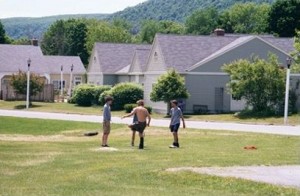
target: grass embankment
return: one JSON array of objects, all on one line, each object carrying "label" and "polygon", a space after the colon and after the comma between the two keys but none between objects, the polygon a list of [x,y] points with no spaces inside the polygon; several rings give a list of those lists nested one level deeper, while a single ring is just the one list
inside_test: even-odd
[{"label": "grass embankment", "polygon": [[[169,149],[168,146],[173,139],[166,128],[148,127],[146,133],[146,149],[141,151],[130,147],[130,130],[124,125],[113,125],[112,132],[110,136],[110,145],[119,150],[113,152],[99,151],[100,141],[100,136],[92,137],[83,137],[82,134],[86,131],[96,130],[100,131],[100,125],[96,123],[88,123],[61,121],[29,119],[6,117],[0,117],[1,124],[0,129],[0,195],[110,195],[243,195],[300,195],[299,190],[232,178],[225,178],[196,174],[189,172],[172,173],[164,171],[168,168],[189,166],[202,167],[212,166],[287,165],[299,164],[299,157],[300,137],[292,137],[271,135],[186,129],[180,131],[181,149]],[[247,145],[255,145],[259,149],[254,151],[247,151],[242,148]]]},{"label": "grass embankment", "polygon": [[[215,115],[185,115],[186,120],[202,121],[219,122],[234,122],[243,123],[260,124],[264,124],[283,125],[283,117],[256,117],[250,116],[238,117],[233,114],[219,114]],[[33,111],[46,112],[65,113],[76,114],[97,115],[102,115],[102,106],[81,107],[73,104],[63,103],[52,103],[34,102],[32,107],[28,110]],[[0,101],[0,109],[19,110],[25,110],[25,101]],[[296,114],[288,117],[288,121],[290,125],[300,125],[300,114]],[[170,118],[165,115],[161,114],[153,113],[151,117],[158,119],[165,119]],[[123,111],[113,111],[112,114],[114,116],[118,116],[120,117],[126,113]]]}]

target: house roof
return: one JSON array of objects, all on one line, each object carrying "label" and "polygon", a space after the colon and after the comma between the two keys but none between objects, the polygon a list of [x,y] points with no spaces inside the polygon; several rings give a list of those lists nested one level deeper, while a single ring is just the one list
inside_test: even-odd
[{"label": "house roof", "polygon": [[136,57],[137,58],[142,72],[145,72],[146,70],[146,68],[147,64],[151,49],[150,45],[148,49],[136,49],[135,53]]},{"label": "house roof", "polygon": [[[213,58],[213,57],[233,48],[256,37],[252,35],[220,36],[198,36],[176,35],[169,35],[157,34],[154,40],[158,43],[163,55],[166,66],[166,68],[174,68],[178,71],[183,72],[190,69],[193,66],[200,63]],[[287,53],[294,51],[293,44],[293,38],[278,38],[266,36],[259,37],[273,46]]]},{"label": "house roof", "polygon": [[148,46],[150,45],[132,44],[127,44],[105,43],[96,43],[95,46],[95,50],[97,58],[100,63],[101,69],[103,73],[115,73],[121,70],[127,66],[130,65],[135,51],[137,49],[142,49],[150,47]]},{"label": "house roof", "polygon": [[84,74],[86,71],[80,57],[76,56],[43,56],[45,57],[46,65],[49,69],[51,74],[57,74],[61,73],[61,66],[63,66],[63,73],[71,74],[71,67],[73,64],[73,73],[76,74]]},{"label": "house roof", "polygon": [[0,71],[3,72],[15,73],[19,70],[23,71],[27,71],[28,68],[27,61],[30,57],[31,61],[30,68],[31,71],[39,74],[48,73],[49,71],[46,65],[45,64],[45,60],[42,52],[40,47],[36,46],[26,45],[14,45],[0,44]]},{"label": "house roof", "polygon": [[269,37],[265,37],[259,36],[259,37],[267,42],[272,45],[285,52],[289,54],[295,50],[294,45],[294,38],[283,38]]}]

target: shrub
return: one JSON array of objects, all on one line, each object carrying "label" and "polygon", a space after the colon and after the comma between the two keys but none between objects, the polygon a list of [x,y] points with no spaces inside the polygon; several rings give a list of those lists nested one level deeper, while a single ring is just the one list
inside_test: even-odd
[{"label": "shrub", "polygon": [[84,84],[83,84],[75,87],[73,94],[73,95],[69,101],[71,103],[75,103],[79,105],[80,106],[90,106],[93,104],[99,104],[99,96],[104,92],[111,89],[111,87],[107,86],[99,86]]},{"label": "shrub", "polygon": [[138,105],[136,104],[125,104],[124,107],[124,109],[126,113],[130,113],[133,109],[134,108]]},{"label": "shrub", "polygon": [[93,91],[93,95],[94,97],[92,101],[93,105],[94,104],[100,105],[99,98],[102,93],[106,91],[108,91],[112,88],[109,86],[95,86]]},{"label": "shrub", "polygon": [[99,98],[99,102],[104,105],[104,101],[105,97],[109,95],[113,97],[114,99],[112,106],[112,110],[121,110],[123,109],[125,104],[135,104],[137,100],[142,99],[143,97],[143,90],[142,86],[132,83],[120,83],[115,86],[110,90],[109,91],[105,91],[101,94]]},{"label": "shrub", "polygon": [[82,84],[84,85],[79,85],[74,89],[73,98],[71,100],[80,106],[90,106],[92,105],[92,101],[94,97],[93,92],[94,86],[90,85]]}]

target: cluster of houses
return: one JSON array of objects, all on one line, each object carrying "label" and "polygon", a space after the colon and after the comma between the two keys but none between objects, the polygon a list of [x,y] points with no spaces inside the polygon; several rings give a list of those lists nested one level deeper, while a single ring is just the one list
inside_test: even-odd
[{"label": "cluster of houses", "polygon": [[[19,70],[27,70],[26,62],[29,57],[32,61],[32,71],[40,74],[45,77],[48,83],[54,84],[58,88],[61,64],[64,66],[64,77],[66,81],[70,80],[70,67],[74,64],[74,82],[77,84],[83,82],[86,73],[87,79],[87,83],[98,85],[113,85],[123,82],[131,82],[140,83],[144,88],[144,99],[147,105],[151,105],[154,111],[161,113],[167,112],[167,104],[162,102],[153,103],[150,99],[150,95],[153,86],[157,81],[158,77],[165,73],[172,68],[181,74],[185,79],[185,84],[190,94],[190,98],[181,101],[185,113],[205,111],[214,113],[236,111],[244,109],[245,105],[244,101],[235,101],[228,92],[226,85],[229,81],[229,76],[222,70],[222,66],[239,59],[250,59],[256,56],[260,58],[267,59],[270,53],[276,54],[282,66],[286,66],[286,60],[294,50],[294,38],[278,38],[271,36],[243,35],[227,35],[222,29],[217,29],[213,35],[206,36],[172,35],[157,34],[152,45],[136,44],[95,43],[90,59],[87,71],[78,57],[44,56],[39,46],[22,46],[0,45],[0,85],[7,82],[12,74]],[[300,74],[293,74],[291,77],[291,86],[300,94],[299,84],[300,82]],[[67,81],[65,88],[69,88]],[[300,109],[299,99],[297,105]]]}]

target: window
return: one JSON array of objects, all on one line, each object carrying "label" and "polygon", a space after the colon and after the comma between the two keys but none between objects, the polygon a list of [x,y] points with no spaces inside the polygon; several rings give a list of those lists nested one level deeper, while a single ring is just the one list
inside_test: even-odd
[{"label": "window", "polygon": [[77,77],[79,76],[75,77],[75,86],[76,86],[82,83],[82,77]]},{"label": "window", "polygon": [[[55,91],[56,90],[61,89],[61,81],[59,80],[54,80],[53,83]],[[65,88],[65,81],[63,81],[63,88]]]}]

